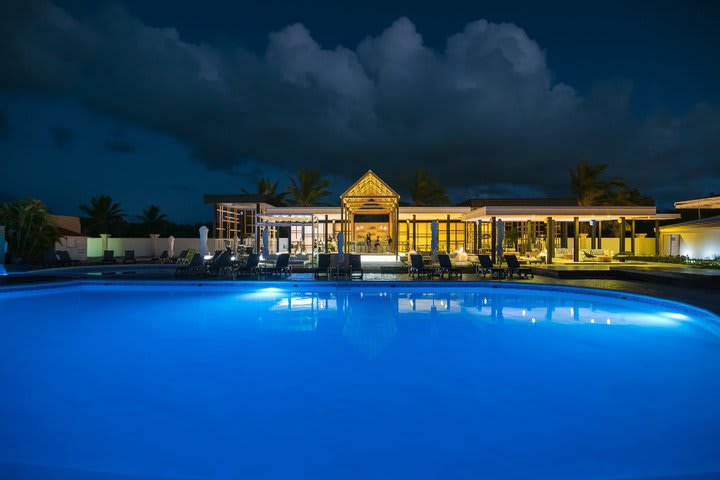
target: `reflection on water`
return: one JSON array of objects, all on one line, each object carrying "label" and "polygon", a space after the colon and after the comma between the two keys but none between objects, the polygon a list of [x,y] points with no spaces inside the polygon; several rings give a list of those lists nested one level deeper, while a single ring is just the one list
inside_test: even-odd
[{"label": "reflection on water", "polygon": [[311,331],[326,323],[338,326],[346,340],[368,357],[375,356],[389,345],[398,331],[398,324],[425,319],[433,319],[467,323],[478,328],[490,326],[526,326],[530,328],[540,328],[544,325],[583,325],[587,328],[614,328],[626,326],[675,327],[692,319],[683,313],[668,311],[667,307],[630,300],[563,292],[513,291],[427,292],[419,291],[399,292],[370,289],[362,291],[336,290],[307,292],[267,288],[240,295],[238,299],[255,305],[243,311],[249,314],[255,310],[264,329],[279,331]]}]

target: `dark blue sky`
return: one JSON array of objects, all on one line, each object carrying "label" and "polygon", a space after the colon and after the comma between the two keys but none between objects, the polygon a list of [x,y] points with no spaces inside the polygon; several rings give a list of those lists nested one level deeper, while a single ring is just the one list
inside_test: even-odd
[{"label": "dark blue sky", "polygon": [[[154,202],[178,221],[208,218],[202,192],[231,192],[251,187],[258,175],[273,176],[285,185],[287,175],[301,166],[320,168],[332,176],[338,194],[362,171],[373,168],[404,193],[407,171],[419,166],[436,170],[457,201],[466,196],[567,195],[567,169],[581,159],[609,163],[611,175],[622,175],[666,208],[675,200],[708,194],[720,184],[720,98],[717,87],[720,7],[714,2],[391,2],[229,2],[129,1],[111,4],[86,0],[57,1],[29,9],[28,2],[6,1],[0,25],[0,174],[17,180],[0,187],[5,197],[33,196],[44,199],[57,212],[71,214],[94,193],[109,193],[133,213]],[[62,172],[62,182],[48,172]]]}]

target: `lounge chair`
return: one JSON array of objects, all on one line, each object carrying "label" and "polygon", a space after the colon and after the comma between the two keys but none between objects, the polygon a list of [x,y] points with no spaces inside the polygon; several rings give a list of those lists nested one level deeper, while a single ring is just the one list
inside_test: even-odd
[{"label": "lounge chair", "polygon": [[410,277],[419,277],[424,276],[428,278],[431,278],[435,272],[435,270],[431,268],[426,267],[420,254],[411,254],[410,257],[411,261],[411,265],[409,268],[408,273]]},{"label": "lounge chair", "polygon": [[329,272],[331,263],[331,254],[318,254],[318,262],[317,266],[314,270],[314,278],[319,278],[323,277],[325,278],[329,278],[330,274]]},{"label": "lounge chair", "polygon": [[364,274],[362,268],[361,255],[352,254],[348,256],[350,257],[349,264],[350,269],[349,274],[350,278],[356,278],[363,279]]},{"label": "lounge chair", "polygon": [[257,275],[259,272],[259,265],[260,255],[258,254],[250,253],[244,265],[236,267],[234,271],[238,276],[245,275]]},{"label": "lounge chair", "polygon": [[182,250],[178,256],[169,257],[167,262],[170,263],[183,263],[187,257],[189,253],[189,250]]},{"label": "lounge chair", "polygon": [[122,263],[137,263],[137,261],[135,257],[135,251],[133,250],[125,250],[125,254],[122,260]]},{"label": "lounge chair", "polygon": [[67,251],[56,251],[57,263],[61,266],[67,266],[80,265],[81,261],[71,259]]},{"label": "lounge chair", "polygon": [[275,266],[271,267],[267,267],[262,269],[261,273],[267,275],[282,275],[284,274],[289,276],[291,273],[291,268],[289,265],[289,253],[278,254],[276,261]]},{"label": "lounge chair", "polygon": [[165,261],[169,258],[168,255],[168,251],[164,250],[159,257],[154,257],[156,258],[151,259],[151,263],[165,263]]},{"label": "lounge chair", "polygon": [[221,252],[216,258],[213,262],[205,266],[205,273],[209,276],[220,276],[221,274],[226,275],[232,271],[233,267],[231,257],[231,251],[227,250]]},{"label": "lounge chair", "polygon": [[505,255],[504,257],[506,262],[508,266],[508,274],[511,279],[515,274],[520,278],[527,278],[529,277],[534,278],[534,273],[530,267],[521,266],[516,256],[514,255]]},{"label": "lounge chair", "polygon": [[479,263],[476,266],[476,273],[484,278],[490,273],[492,279],[499,279],[504,278],[507,274],[507,269],[500,267],[496,267],[493,263],[491,257],[488,255],[483,254],[478,256]]},{"label": "lounge chair", "polygon": [[350,277],[351,270],[350,267],[350,254],[344,254],[342,263],[338,261],[336,256],[336,265],[330,269],[330,276],[333,276],[337,278],[344,277]]},{"label": "lounge chair", "polygon": [[441,279],[446,272],[449,280],[451,277],[462,278],[462,273],[460,269],[453,266],[451,261],[449,255],[445,254],[438,254],[439,269],[438,270],[439,275]]},{"label": "lounge chair", "polygon": [[199,274],[204,271],[203,257],[199,254],[194,254],[190,253],[191,257],[188,262],[177,267],[175,271],[175,275],[183,275]]},{"label": "lounge chair", "polygon": [[114,257],[114,251],[110,250],[105,250],[101,262],[101,264],[115,264],[116,262],[115,258]]}]

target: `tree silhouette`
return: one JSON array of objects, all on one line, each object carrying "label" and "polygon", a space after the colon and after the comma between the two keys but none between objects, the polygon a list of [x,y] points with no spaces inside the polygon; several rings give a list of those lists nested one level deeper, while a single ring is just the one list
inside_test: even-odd
[{"label": "tree silhouette", "polygon": [[92,234],[111,233],[114,226],[124,223],[123,212],[119,203],[114,203],[111,197],[106,195],[99,195],[92,198],[89,205],[81,205],[80,210],[87,214],[87,225],[88,229]]},{"label": "tree silhouette", "polygon": [[602,174],[606,171],[608,165],[604,164],[592,165],[583,160],[575,168],[570,170],[570,180],[571,190],[575,195],[579,206],[588,206],[605,205],[613,202],[616,198],[618,189],[626,188],[625,182],[619,178],[614,178],[610,180],[605,180],[601,178]]},{"label": "tree silhouette", "polygon": [[450,202],[444,186],[439,181],[432,177],[424,170],[418,170],[415,175],[413,182],[410,188],[411,197],[414,205],[421,206],[446,205]]},{"label": "tree silhouette", "polygon": [[[257,194],[266,197],[266,201],[272,205],[277,206],[285,206],[285,197],[287,196],[287,192],[278,192],[278,182],[272,183],[268,178],[259,178],[257,186]],[[243,192],[247,193],[251,193],[244,189]]]},{"label": "tree silhouette", "polygon": [[319,172],[312,170],[303,169],[298,172],[296,176],[290,178],[290,184],[288,188],[288,192],[294,205],[301,206],[308,206],[317,204],[318,200],[328,195],[329,181],[321,177]]},{"label": "tree silhouette", "polygon": [[147,225],[158,225],[166,221],[167,215],[161,212],[159,206],[152,204],[143,210],[141,214],[136,217],[144,224]]},{"label": "tree silhouette", "polygon": [[31,199],[4,203],[0,204],[0,224],[6,227],[10,259],[16,263],[27,263],[37,259],[54,246],[62,236],[51,215],[42,202],[38,200]]}]

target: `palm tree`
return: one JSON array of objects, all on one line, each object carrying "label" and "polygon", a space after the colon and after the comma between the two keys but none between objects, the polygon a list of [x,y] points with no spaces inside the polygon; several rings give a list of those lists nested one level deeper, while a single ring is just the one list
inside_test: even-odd
[{"label": "palm tree", "polygon": [[583,160],[575,168],[570,170],[571,188],[572,192],[576,195],[577,201],[579,206],[594,206],[608,204],[616,195],[616,189],[620,189],[625,187],[625,182],[621,179],[616,177],[610,180],[604,180],[600,178],[607,168],[607,164],[602,164],[592,165]]},{"label": "palm tree", "polygon": [[154,204],[152,204],[142,211],[141,215],[136,216],[143,224],[148,225],[156,225],[160,224],[166,220],[167,216],[166,214],[160,212],[160,207]]},{"label": "palm tree", "polygon": [[308,206],[316,204],[320,198],[327,196],[330,193],[328,189],[329,185],[329,181],[321,177],[320,173],[313,170],[304,169],[299,171],[295,177],[290,177],[290,184],[288,188],[288,192],[294,204],[298,206]]},{"label": "palm tree", "polygon": [[[285,206],[285,198],[288,192],[278,192],[278,182],[272,183],[268,178],[262,178],[258,180],[256,193],[265,197],[267,202],[275,206]],[[243,189],[243,193],[251,193],[244,189]]]},{"label": "palm tree", "polygon": [[92,197],[90,205],[81,205],[79,208],[88,215],[88,226],[90,231],[95,234],[107,233],[111,233],[111,228],[119,224],[124,223],[123,212],[119,203],[114,203],[111,197],[106,195],[101,195]]},{"label": "palm tree", "polygon": [[411,197],[414,205],[422,206],[445,205],[449,203],[449,199],[444,186],[439,181],[432,177],[424,170],[418,170],[415,175],[413,183],[410,188]]},{"label": "palm tree", "polygon": [[37,259],[54,246],[62,236],[50,213],[41,201],[31,199],[4,203],[0,204],[0,225],[6,226],[9,251],[11,261],[15,263],[26,263]]}]

